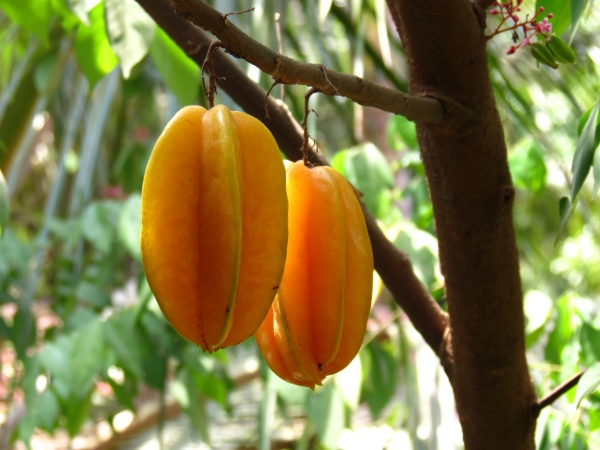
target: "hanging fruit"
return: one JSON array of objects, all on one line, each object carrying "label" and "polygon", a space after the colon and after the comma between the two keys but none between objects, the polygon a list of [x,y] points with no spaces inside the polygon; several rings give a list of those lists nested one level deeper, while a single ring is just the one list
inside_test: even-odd
[{"label": "hanging fruit", "polygon": [[341,370],[349,364],[359,351],[364,337],[371,304],[373,272],[373,257],[364,217],[357,199],[349,183],[336,171],[328,167],[306,167],[301,161],[294,164],[287,163],[287,182],[289,237],[285,270],[278,294],[265,320],[255,334],[256,341],[267,363],[278,376],[291,383],[312,388],[321,384],[324,378]]},{"label": "hanging fruit", "polygon": [[148,282],[165,317],[182,336],[209,352],[240,343],[254,333],[268,312],[281,281],[286,256],[287,234],[287,200],[285,190],[285,169],[276,143],[272,135],[260,121],[244,113],[231,111],[219,104],[208,111],[200,106],[188,106],[179,111],[167,125],[156,143],[145,173],[142,192],[142,230],[141,237],[142,259]]}]

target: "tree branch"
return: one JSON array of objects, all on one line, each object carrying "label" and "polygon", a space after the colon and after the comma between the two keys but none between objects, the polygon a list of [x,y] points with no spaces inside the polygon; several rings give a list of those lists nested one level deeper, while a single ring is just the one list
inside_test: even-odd
[{"label": "tree branch", "polygon": [[578,384],[579,381],[587,369],[585,369],[574,375],[562,383],[554,389],[549,393],[537,401],[533,406],[533,412],[535,417],[539,416],[540,411],[544,408],[550,405],[565,393]]},{"label": "tree branch", "polygon": [[[448,318],[415,275],[407,255],[396,248],[386,237],[378,226],[376,221],[361,201],[374,256],[375,268],[397,303],[406,313],[416,328],[437,355],[441,355],[442,362],[446,368],[449,363],[445,360],[442,342],[447,326]],[[302,158],[301,148],[303,141],[303,133],[300,126],[290,114],[284,104],[270,97],[267,98],[270,115],[269,119],[265,119],[264,108],[265,91],[250,79],[246,75],[228,56],[220,52],[213,55],[219,72],[227,80],[218,82],[219,86],[243,109],[263,122],[273,134],[280,148],[290,160],[296,161]],[[204,32],[177,14],[167,0],[136,0],[147,11],[164,31],[201,67],[211,41]],[[321,165],[329,165],[321,153],[312,153],[311,160]]]},{"label": "tree branch", "polygon": [[444,121],[444,108],[438,100],[424,96],[413,96],[369,82],[358,77],[329,70],[318,64],[300,62],[275,52],[242,32],[219,12],[200,0],[170,0],[181,16],[213,34],[225,44],[228,53],[236,57],[244,59],[283,84],[301,84],[313,87],[328,95],[340,95],[349,98],[360,105],[376,107],[385,111],[405,116],[411,120],[439,124]]}]

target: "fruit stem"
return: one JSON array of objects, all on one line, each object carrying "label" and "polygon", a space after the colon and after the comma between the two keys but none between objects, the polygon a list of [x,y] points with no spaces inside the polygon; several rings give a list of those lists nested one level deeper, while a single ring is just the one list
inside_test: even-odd
[{"label": "fruit stem", "polygon": [[303,146],[302,144],[301,150],[303,154],[303,162],[306,167],[312,167],[312,164],[309,162],[308,157],[309,150],[308,147],[309,134],[308,133],[308,115],[312,112],[319,116],[313,109],[309,109],[308,105],[310,97],[315,93],[320,91],[312,86],[305,95],[304,113],[304,117],[301,125],[304,131]]},{"label": "fruit stem", "polygon": [[[214,40],[210,45],[206,57],[202,66],[202,85],[205,93],[205,97],[208,101],[210,110],[214,105],[214,96],[216,92],[216,80],[226,80],[222,77],[220,78],[216,76],[214,65],[214,52],[219,48],[225,48],[224,44],[219,40]],[[204,77],[205,68],[209,75],[209,79],[208,90],[206,87]]]}]

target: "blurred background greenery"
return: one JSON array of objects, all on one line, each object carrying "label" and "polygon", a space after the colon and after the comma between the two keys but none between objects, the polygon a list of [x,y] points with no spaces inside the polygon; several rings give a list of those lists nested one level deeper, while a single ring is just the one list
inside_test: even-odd
[{"label": "blurred background greenery", "polygon": [[[461,449],[462,443],[450,387],[436,359],[376,277],[373,313],[359,358],[315,393],[280,381],[263,363],[253,341],[208,356],[176,334],[164,319],[146,283],[140,259],[140,191],[146,162],[164,125],[182,105],[204,103],[198,68],[133,0],[0,0],[0,167],[6,179],[0,178],[0,448],[223,448]],[[600,270],[599,213],[592,180],[580,174],[583,187],[568,218],[565,198],[571,196],[571,162],[586,133],[582,116],[600,99],[600,11],[582,0],[523,1],[524,12],[543,4],[554,15],[554,28],[577,52],[577,64],[554,69],[538,67],[525,49],[509,57],[510,32],[489,42],[489,67],[509,150],[510,168],[517,191],[515,214],[527,319],[528,359],[539,396],[566,378],[600,360]],[[432,212],[413,122],[339,98],[312,96],[309,130],[330,162],[364,193],[364,200],[391,240],[411,257],[418,275],[441,305],[445,305]],[[216,0],[208,2],[224,13],[256,6],[256,11],[228,18],[269,48],[279,48],[274,13],[279,12],[284,54],[407,91],[406,60],[383,0],[256,0],[252,2]],[[600,449],[600,394],[594,392],[600,374],[542,411],[537,430],[538,449]],[[297,120],[301,120],[305,87],[285,86],[284,100]],[[237,61],[252,79],[268,89],[271,79],[243,61]],[[216,100],[234,109],[234,103],[221,91]],[[592,134],[592,158],[598,143]],[[272,96],[283,96],[277,87]]]}]

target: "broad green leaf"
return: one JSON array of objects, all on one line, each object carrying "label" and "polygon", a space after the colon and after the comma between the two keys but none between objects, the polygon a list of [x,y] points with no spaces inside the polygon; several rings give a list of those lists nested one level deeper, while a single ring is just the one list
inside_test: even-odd
[{"label": "broad green leaf", "polygon": [[141,230],[141,197],[138,193],[130,196],[122,207],[119,222],[119,238],[121,242],[127,249],[132,256],[138,260],[141,260],[140,236]]},{"label": "broad green leaf", "polygon": [[581,328],[580,336],[580,340],[583,362],[590,364],[600,361],[600,331],[586,323],[584,323]]},{"label": "broad green leaf", "polygon": [[585,9],[588,4],[588,0],[571,0],[571,32],[569,40],[569,43],[571,43],[574,37],[579,25],[582,16]]},{"label": "broad green leaf", "polygon": [[581,402],[584,398],[595,391],[600,385],[600,361],[590,367],[588,369],[583,375],[579,381],[576,392],[574,404],[575,409],[571,416],[571,420]]},{"label": "broad green leaf", "polygon": [[112,47],[120,62],[123,75],[125,79],[130,77],[132,68],[144,58],[148,52],[154,37],[156,25],[154,21],[135,0],[105,0],[107,29]]},{"label": "broad green leaf", "polygon": [[140,381],[144,379],[141,350],[144,347],[134,327],[134,320],[133,311],[129,310],[123,310],[104,321],[104,334],[106,341],[116,354],[118,359],[119,365]]},{"label": "broad green leaf", "polygon": [[556,241],[555,242],[555,246],[558,241],[560,234],[564,228],[568,220],[570,214],[573,208],[572,209],[571,203],[568,197],[562,197],[559,201],[559,215],[561,222],[557,235]]},{"label": "broad green leaf", "polygon": [[426,286],[431,286],[436,280],[436,266],[438,262],[437,249],[437,240],[434,236],[427,232],[419,229],[407,221],[402,227],[400,232],[394,241],[394,245],[399,249],[409,255],[411,261],[416,275]]},{"label": "broad green leaf", "polygon": [[562,364],[562,354],[566,351],[574,331],[571,322],[571,318],[572,312],[569,303],[570,298],[567,296],[562,296],[557,302],[554,308],[555,311],[554,326],[548,338],[544,352],[545,359],[548,363],[555,364]]},{"label": "broad green leaf", "polygon": [[73,437],[78,434],[86,420],[88,419],[91,411],[92,403],[92,396],[93,390],[90,390],[84,397],[83,399],[76,397],[71,397],[67,405],[67,410],[66,414],[67,418],[67,430],[70,436]]},{"label": "broad green leaf", "polygon": [[418,143],[415,123],[408,120],[405,116],[395,115],[390,117],[387,127],[387,142],[389,147],[398,150],[408,147],[410,149],[415,150],[419,148]]},{"label": "broad green leaf", "polygon": [[73,345],[71,359],[72,381],[72,391],[74,396],[83,398],[92,386],[95,378],[103,366],[104,356],[104,344],[102,324],[98,320],[94,320],[72,335]]},{"label": "broad green leaf", "polygon": [[118,219],[121,205],[113,201],[103,201],[89,204],[82,213],[81,221],[83,236],[97,249],[103,253],[108,253],[111,249],[114,233],[114,229]]},{"label": "broad green leaf", "polygon": [[362,394],[374,418],[377,418],[385,407],[393,397],[396,390],[397,379],[396,372],[396,364],[393,355],[385,349],[376,341],[372,341],[360,353],[363,360],[364,381]]},{"label": "broad green leaf", "polygon": [[571,196],[571,202],[573,203],[575,198],[579,192],[591,168],[596,148],[596,144],[595,139],[598,116],[598,112],[600,105],[599,101],[592,109],[584,127],[578,140],[572,165],[573,181]]},{"label": "broad green leaf", "polygon": [[52,18],[52,11],[51,2],[47,0],[0,0],[0,9],[14,22],[18,24],[27,30],[35,34],[45,45],[49,45],[49,36],[50,22]]},{"label": "broad green leaf", "polygon": [[543,151],[536,142],[531,139],[527,139],[520,142],[512,148],[509,157],[509,164],[511,176],[514,184],[518,189],[529,190],[535,192],[539,192],[544,188],[546,179],[546,168],[544,160]]},{"label": "broad green leaf", "polygon": [[20,359],[24,359],[26,350],[31,346],[35,344],[37,328],[36,327],[36,322],[29,307],[25,304],[21,304],[18,309],[14,317],[11,332],[11,336],[16,352]]},{"label": "broad green leaf", "polygon": [[102,1],[89,12],[89,25],[82,24],[78,27],[75,38],[75,53],[78,64],[88,80],[92,89],[99,80],[113,70],[118,63],[117,57],[112,49],[107,35],[104,14],[104,4]]},{"label": "broad green leaf", "polygon": [[39,358],[41,366],[50,372],[52,387],[61,399],[65,401],[70,397],[72,385],[71,359],[74,341],[63,335],[54,342],[45,344]]},{"label": "broad green leaf", "polygon": [[3,231],[8,225],[9,213],[9,198],[7,185],[3,174],[0,169],[0,236],[2,235]]},{"label": "broad green leaf", "polygon": [[137,411],[136,410],[135,400],[138,394],[138,388],[137,390],[138,382],[131,379],[131,377],[125,376],[125,381],[121,384],[116,383],[111,377],[107,377],[107,381],[110,385],[113,391],[118,402],[126,408],[133,411]]},{"label": "broad green leaf", "polygon": [[35,417],[35,422],[37,426],[47,431],[51,432],[55,427],[60,407],[57,398],[51,389],[45,389],[42,393],[37,396],[33,413]]},{"label": "broad green leaf", "polygon": [[333,383],[328,383],[316,393],[309,404],[308,409],[308,415],[315,428],[318,437],[323,446],[328,449],[337,449],[337,442],[340,434],[345,425],[345,409],[343,399]]},{"label": "broad green leaf", "polygon": [[58,59],[58,52],[52,52],[43,56],[38,63],[34,71],[34,82],[37,90],[41,95],[48,89],[53,73],[56,64]]},{"label": "broad green leaf", "polygon": [[204,396],[199,393],[190,373],[186,373],[184,383],[190,400],[188,405],[185,409],[190,419],[193,429],[199,434],[201,439],[206,443],[210,443],[209,425],[208,425],[210,420],[206,408],[206,401]]},{"label": "broad green leaf", "polygon": [[167,86],[175,96],[181,106],[193,104],[198,95],[200,83],[200,70],[197,64],[187,56],[181,48],[158,26],[150,49],[150,54],[154,62],[157,69]]},{"label": "broad green leaf", "polygon": [[552,25],[552,31],[559,36],[571,25],[571,0],[536,0],[536,11],[540,6],[544,6],[544,12],[538,17],[540,21],[550,13],[554,15],[549,21]]},{"label": "broad green leaf", "polygon": [[392,172],[386,159],[379,149],[373,143],[367,143],[336,153],[334,160],[334,168],[343,167],[341,172],[347,180],[363,193],[362,199],[371,213],[377,218],[386,218],[390,212],[392,205],[391,198],[389,191],[394,185]]},{"label": "broad green leaf", "polygon": [[76,290],[76,299],[79,301],[97,308],[102,308],[108,306],[110,303],[110,298],[106,291],[105,287],[93,282],[85,280],[80,280],[77,285]]}]

